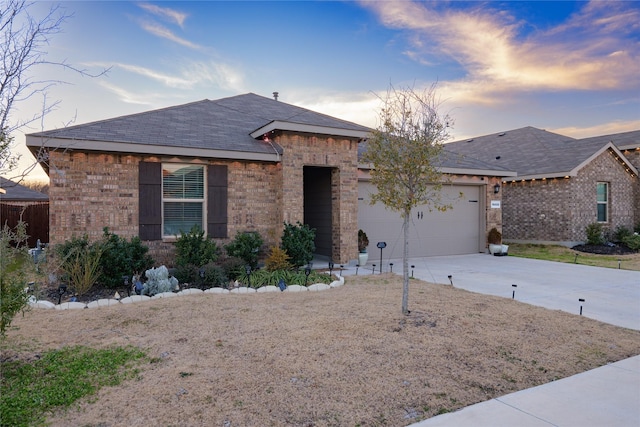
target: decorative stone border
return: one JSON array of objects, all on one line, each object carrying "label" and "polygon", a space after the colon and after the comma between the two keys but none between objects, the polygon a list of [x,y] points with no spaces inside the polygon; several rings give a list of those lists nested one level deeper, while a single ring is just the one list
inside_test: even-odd
[{"label": "decorative stone border", "polygon": [[[190,295],[207,293],[214,294],[243,294],[273,292],[281,292],[277,286],[264,286],[257,289],[244,287],[235,288],[231,290],[217,287],[204,290],[193,288],[185,289],[177,293],[167,292],[157,294],[152,297],[141,295],[135,295],[120,299],[101,299],[87,303],[75,302],[66,302],[58,305],[46,300],[35,300],[35,297],[29,301],[29,305],[34,308],[64,310],[107,307],[122,304],[128,304],[153,300],[163,298],[169,298]],[[339,280],[333,281],[330,285],[323,283],[318,283],[307,286],[292,285],[283,290],[282,292],[313,292],[323,291],[338,287],[343,286],[345,282],[343,276],[339,276]]]}]

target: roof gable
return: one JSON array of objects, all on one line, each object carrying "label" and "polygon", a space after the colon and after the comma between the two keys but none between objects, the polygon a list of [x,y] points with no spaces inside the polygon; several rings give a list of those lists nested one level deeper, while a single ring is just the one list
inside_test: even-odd
[{"label": "roof gable", "polygon": [[609,149],[614,150],[627,170],[637,175],[636,170],[620,152],[614,141],[625,144],[640,140],[640,131],[626,132],[622,134],[608,135],[581,139],[577,139],[531,127],[517,129],[450,143],[446,145],[447,149],[462,154],[472,155],[480,160],[485,161],[493,165],[501,165],[517,172],[519,178],[534,178],[568,176],[575,176],[579,170],[604,151]]}]

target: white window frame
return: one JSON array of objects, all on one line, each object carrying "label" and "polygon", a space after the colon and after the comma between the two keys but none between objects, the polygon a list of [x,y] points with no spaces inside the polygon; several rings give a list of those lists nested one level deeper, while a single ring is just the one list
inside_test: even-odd
[{"label": "white window frame", "polygon": [[[597,182],[596,187],[596,212],[597,222],[602,223],[608,223],[609,217],[609,187],[610,187],[608,182]],[[600,185],[603,185],[605,189],[605,200],[599,200],[598,189]],[[604,215],[605,216],[604,220],[600,220],[599,209],[603,205],[605,206]]]},{"label": "white window frame", "polygon": [[[162,177],[161,181],[162,185],[161,193],[162,197],[162,204],[161,208],[162,214],[162,235],[163,239],[174,239],[180,236],[177,234],[165,234],[165,203],[200,203],[202,208],[201,213],[201,222],[200,226],[206,236],[207,220],[207,170],[205,165],[200,164],[178,163],[162,163]],[[202,198],[165,197],[165,184],[164,175],[166,167],[198,167],[202,168],[203,179],[202,180]],[[189,233],[191,227],[187,230],[181,230],[185,233]]]}]

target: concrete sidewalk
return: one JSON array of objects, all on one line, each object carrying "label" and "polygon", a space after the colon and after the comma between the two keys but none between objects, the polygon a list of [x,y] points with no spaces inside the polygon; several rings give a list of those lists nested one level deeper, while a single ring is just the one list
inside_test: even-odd
[{"label": "concrete sidewalk", "polygon": [[[515,299],[533,305],[579,314],[582,305],[582,315],[604,322],[640,331],[640,272],[593,267],[576,264],[567,264],[511,257],[496,257],[485,254],[467,255],[411,259],[409,265],[414,277],[431,282],[447,284],[474,292],[512,298],[515,290]],[[462,427],[531,426],[640,426],[640,355],[544,385],[507,395],[464,408],[455,412],[434,417],[412,425],[411,427],[458,426]],[[394,274],[402,271],[402,260],[383,260],[383,271],[388,272],[392,262]],[[367,266],[359,268],[358,274],[371,274],[374,262],[379,273],[380,261],[371,260]],[[344,275],[355,274],[355,266],[345,270]]]}]

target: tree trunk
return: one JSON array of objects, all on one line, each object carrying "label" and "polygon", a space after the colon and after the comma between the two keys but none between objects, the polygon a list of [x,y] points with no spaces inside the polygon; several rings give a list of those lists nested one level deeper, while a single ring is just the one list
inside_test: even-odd
[{"label": "tree trunk", "polygon": [[402,312],[405,316],[409,314],[408,305],[409,281],[409,267],[408,263],[409,255],[409,227],[411,210],[410,210],[404,212],[403,219],[404,243],[403,252],[403,282],[402,305]]}]

